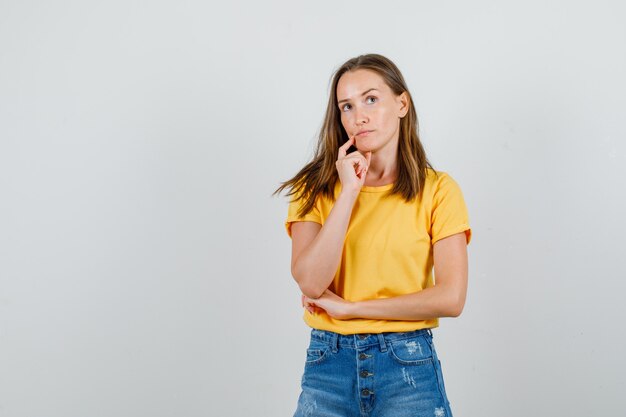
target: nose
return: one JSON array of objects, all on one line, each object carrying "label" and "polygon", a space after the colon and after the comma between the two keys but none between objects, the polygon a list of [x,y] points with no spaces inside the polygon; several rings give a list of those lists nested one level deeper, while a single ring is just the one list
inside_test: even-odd
[{"label": "nose", "polygon": [[355,118],[354,122],[355,122],[356,127],[359,128],[363,125],[368,122],[368,117],[366,111],[359,106],[357,106],[356,105],[354,114]]}]

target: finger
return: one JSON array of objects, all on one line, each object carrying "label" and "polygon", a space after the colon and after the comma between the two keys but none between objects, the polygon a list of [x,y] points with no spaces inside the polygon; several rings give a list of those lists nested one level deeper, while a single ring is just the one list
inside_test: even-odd
[{"label": "finger", "polygon": [[312,304],[310,302],[306,301],[306,298],[303,294],[303,306],[311,313],[313,313],[312,306]]},{"label": "finger", "polygon": [[358,151],[354,151],[348,155],[345,159],[351,163],[354,168],[358,176],[363,169],[368,167],[369,165],[366,158]]},{"label": "finger", "polygon": [[365,160],[365,165],[363,169],[362,170],[363,174],[366,174],[370,165],[371,159],[371,151],[369,151],[366,153]]},{"label": "finger", "polygon": [[[358,164],[362,166],[367,166],[367,160],[360,152],[356,151],[354,151],[346,156],[344,159],[348,161],[354,165]],[[356,160],[357,162],[353,161]]]},{"label": "finger", "polygon": [[338,155],[338,159],[341,158],[345,157],[350,146],[354,143],[354,139],[355,135],[351,135],[348,139],[349,140],[340,147],[339,146]]},{"label": "finger", "polygon": [[359,177],[361,179],[366,175],[368,168],[369,167],[365,166],[360,170]]},{"label": "finger", "polygon": [[364,154],[357,150],[356,150],[352,152],[348,154],[347,154],[346,158],[354,158],[361,159],[366,162],[366,158]]}]

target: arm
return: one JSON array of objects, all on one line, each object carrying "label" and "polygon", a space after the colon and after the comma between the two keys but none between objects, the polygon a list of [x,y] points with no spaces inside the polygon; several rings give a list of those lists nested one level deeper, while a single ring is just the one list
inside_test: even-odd
[{"label": "arm", "polygon": [[433,256],[436,284],[432,287],[426,288],[417,292],[385,299],[377,299],[354,302],[346,306],[349,310],[348,315],[353,318],[410,320],[420,320],[438,317],[456,317],[460,315],[465,303],[468,281],[468,262],[466,236],[464,231],[437,241],[433,246]]},{"label": "arm", "polygon": [[326,290],[333,280],[341,259],[345,237],[354,204],[358,195],[358,190],[355,192],[342,190],[329,214],[323,226],[318,223],[309,221],[295,222],[291,225],[292,239],[292,250],[291,271],[292,275],[298,284],[303,294],[311,298],[317,298]]}]

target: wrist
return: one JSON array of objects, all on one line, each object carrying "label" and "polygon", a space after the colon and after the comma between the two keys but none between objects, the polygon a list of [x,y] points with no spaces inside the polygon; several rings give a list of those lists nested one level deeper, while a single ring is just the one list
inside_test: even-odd
[{"label": "wrist", "polygon": [[347,318],[358,318],[359,316],[358,312],[359,306],[359,302],[357,301],[355,302],[349,302],[346,306],[346,313]]},{"label": "wrist", "polygon": [[341,188],[343,189],[340,191],[339,198],[346,199],[347,199],[353,202],[356,200],[360,192],[360,190],[346,189]]}]

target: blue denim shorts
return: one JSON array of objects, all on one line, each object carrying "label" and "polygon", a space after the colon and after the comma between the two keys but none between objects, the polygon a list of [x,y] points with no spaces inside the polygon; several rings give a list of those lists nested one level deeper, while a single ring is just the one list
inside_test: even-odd
[{"label": "blue denim shorts", "polygon": [[406,332],[392,332],[373,334],[356,334],[346,335],[312,328],[301,383],[301,389],[294,417],[433,417],[453,417],[445,390],[441,366],[433,342],[433,336],[430,328]]}]

